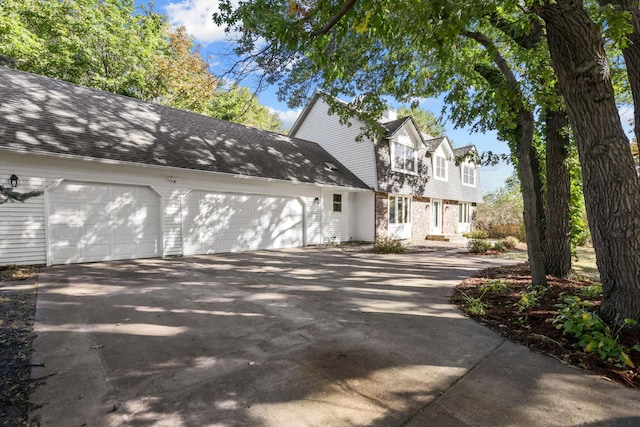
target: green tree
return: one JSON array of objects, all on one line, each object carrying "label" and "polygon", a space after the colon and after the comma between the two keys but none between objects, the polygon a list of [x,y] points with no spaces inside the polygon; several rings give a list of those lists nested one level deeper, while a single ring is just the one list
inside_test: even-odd
[{"label": "green tree", "polygon": [[[600,276],[603,286],[603,298],[600,313],[607,322],[622,325],[625,318],[640,319],[640,220],[637,214],[640,210],[640,185],[629,149],[629,142],[624,132],[617,109],[603,35],[581,2],[570,0],[558,0],[553,2],[534,3],[533,10],[545,20],[552,64],[566,105],[580,157],[584,186],[585,203]],[[639,72],[630,69],[632,62],[627,61],[627,72]],[[610,28],[616,28],[615,23],[610,21]],[[640,108],[634,98],[636,112]]]},{"label": "green tree", "polygon": [[19,69],[128,96],[140,97],[146,90],[146,74],[160,50],[166,45],[165,34],[166,18],[151,11],[136,15],[134,0],[76,0],[54,1],[24,0],[3,0],[0,4],[0,54],[13,58]]},{"label": "green tree", "polygon": [[219,80],[213,76],[209,70],[209,64],[202,56],[197,46],[195,46],[192,38],[186,32],[185,27],[178,27],[170,32],[166,49],[156,56],[149,73],[147,88],[144,99],[181,109],[208,115],[215,115],[215,111],[211,109],[211,104],[216,97],[216,91],[219,85]]},{"label": "green tree", "polygon": [[419,129],[419,131],[427,134],[433,137],[437,137],[444,134],[445,128],[441,120],[432,113],[431,112],[415,106],[404,106],[399,108],[397,112],[399,117],[411,116],[416,123]]},{"label": "green tree", "polygon": [[4,64],[15,65],[18,69],[169,106],[274,131],[280,130],[281,124],[277,116],[258,103],[248,89],[236,87],[226,90],[220,86],[220,81],[209,71],[209,64],[184,28],[170,29],[167,17],[146,6],[136,10],[134,0],[0,0],[0,58]]},{"label": "green tree", "polygon": [[269,131],[278,132],[282,131],[282,124],[277,114],[270,111],[267,107],[260,104],[249,88],[235,85],[228,88],[223,88],[216,93],[216,97],[211,101],[210,108],[213,116],[221,119],[246,125]]}]

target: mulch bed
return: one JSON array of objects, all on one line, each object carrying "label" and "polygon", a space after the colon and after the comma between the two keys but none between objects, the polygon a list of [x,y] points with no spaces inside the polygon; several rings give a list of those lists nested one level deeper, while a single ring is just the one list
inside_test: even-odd
[{"label": "mulch bed", "polygon": [[[36,303],[37,287],[35,280],[40,268],[36,266],[20,267],[0,267],[0,416],[0,425],[7,426],[26,426],[30,408],[29,398],[34,386],[30,378],[30,358],[32,350],[32,343],[35,336],[33,332]],[[19,289],[15,289],[16,283],[20,284]],[[22,279],[24,282],[15,282]]]},{"label": "mulch bed", "polygon": [[[616,360],[602,360],[595,352],[586,352],[575,346],[577,340],[570,335],[566,335],[551,322],[558,312],[556,305],[562,302],[565,295],[579,296],[583,301],[588,299],[579,291],[585,287],[593,285],[592,281],[560,279],[547,276],[549,288],[534,307],[520,312],[518,304],[522,293],[531,282],[530,270],[527,263],[510,266],[491,268],[479,272],[476,276],[464,280],[456,289],[453,300],[469,316],[495,330],[508,339],[525,345],[537,352],[552,356],[565,363],[580,367],[612,380],[633,388],[640,388],[640,352],[632,350],[629,355],[635,366],[631,368]],[[619,338],[621,343],[630,348],[640,343],[640,330],[622,330]],[[471,314],[466,310],[469,298],[480,298],[486,305],[484,314]],[[494,292],[490,288],[508,284],[508,289]],[[599,301],[589,301],[592,311],[597,312]]]}]

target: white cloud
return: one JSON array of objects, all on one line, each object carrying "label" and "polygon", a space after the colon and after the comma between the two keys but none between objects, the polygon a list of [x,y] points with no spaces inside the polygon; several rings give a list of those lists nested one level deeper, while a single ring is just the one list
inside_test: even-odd
[{"label": "white cloud", "polygon": [[192,35],[199,42],[205,44],[217,41],[222,41],[226,39],[227,35],[223,27],[219,27],[212,21],[212,14],[218,10],[218,0],[183,0],[175,3],[168,3],[165,9],[171,24],[177,26],[181,25],[185,27],[188,34]]},{"label": "white cloud", "polygon": [[283,125],[283,128],[287,129],[291,129],[295,121],[298,117],[302,111],[302,108],[296,110],[292,110],[282,111],[278,110],[268,107],[269,111],[272,113],[276,113],[280,119]]}]

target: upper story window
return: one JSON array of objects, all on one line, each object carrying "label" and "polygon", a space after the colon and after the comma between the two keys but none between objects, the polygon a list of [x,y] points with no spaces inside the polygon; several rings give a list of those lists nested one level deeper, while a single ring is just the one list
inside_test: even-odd
[{"label": "upper story window", "polygon": [[447,180],[447,165],[446,158],[442,156],[435,156],[434,165],[434,175],[436,179],[445,180]]},{"label": "upper story window", "polygon": [[412,173],[416,173],[416,166],[415,149],[411,146],[399,143],[400,142],[393,142],[392,145],[393,154],[393,158],[392,169],[399,171],[407,172]]},{"label": "upper story window", "polygon": [[470,164],[463,164],[462,167],[462,183],[465,185],[471,186],[475,186],[475,169],[474,165]]},{"label": "upper story window", "polygon": [[333,194],[333,204],[332,211],[335,212],[342,212],[342,195],[340,194]]}]

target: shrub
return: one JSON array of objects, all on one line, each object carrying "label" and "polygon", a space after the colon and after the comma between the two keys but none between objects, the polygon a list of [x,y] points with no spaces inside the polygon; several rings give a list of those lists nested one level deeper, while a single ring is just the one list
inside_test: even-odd
[{"label": "shrub", "polygon": [[507,249],[514,249],[519,242],[519,241],[516,237],[512,236],[507,236],[502,242]]},{"label": "shrub", "polygon": [[473,239],[468,242],[467,247],[470,252],[475,253],[484,253],[491,249],[492,247],[491,243],[485,240],[481,239]]},{"label": "shrub", "polygon": [[399,239],[382,238],[375,241],[373,249],[374,253],[383,254],[400,254],[405,253],[405,248],[403,244]]},{"label": "shrub", "polygon": [[507,250],[507,248],[503,241],[498,241],[493,244],[493,249],[499,252],[503,252]]},{"label": "shrub", "polygon": [[472,231],[464,234],[465,237],[472,239],[486,239],[489,237],[487,231],[479,229]]}]

